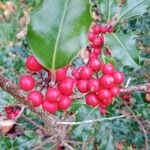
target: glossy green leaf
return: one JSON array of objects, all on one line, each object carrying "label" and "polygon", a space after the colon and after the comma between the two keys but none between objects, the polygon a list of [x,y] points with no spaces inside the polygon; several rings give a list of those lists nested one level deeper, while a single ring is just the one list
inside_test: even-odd
[{"label": "glossy green leaf", "polygon": [[89,27],[91,20],[89,9],[89,1],[87,0],[45,0],[40,3],[40,4],[38,8],[31,14],[31,19],[30,23],[28,27],[28,34],[27,36],[33,53],[41,64],[46,68],[54,70],[63,66],[70,63],[70,62],[82,48],[86,46],[87,42],[87,31]]},{"label": "glossy green leaf", "polygon": [[128,35],[121,33],[115,33],[111,34],[107,34],[106,37],[106,45],[111,51],[113,57],[114,57],[122,63],[123,65],[132,67],[136,69],[140,68],[139,67],[139,50],[136,49],[136,41],[134,36],[129,34]]},{"label": "glossy green leaf", "polygon": [[[146,12],[146,10],[150,4],[150,1],[148,0],[126,0],[125,4],[123,4],[123,6],[119,15],[119,20],[128,19],[128,18],[136,16],[141,15],[145,12]],[[102,0],[99,2],[101,11],[105,19],[109,19],[113,16],[114,16],[117,11],[118,7],[118,4],[116,0]]]}]

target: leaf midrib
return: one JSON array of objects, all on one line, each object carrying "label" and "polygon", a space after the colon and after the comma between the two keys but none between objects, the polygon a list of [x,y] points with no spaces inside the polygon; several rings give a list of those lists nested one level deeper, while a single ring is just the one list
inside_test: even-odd
[{"label": "leaf midrib", "polygon": [[55,70],[55,64],[57,51],[60,37],[61,35],[62,30],[64,21],[66,14],[69,2],[69,0],[67,0],[65,5],[62,17],[60,23],[58,33],[57,35],[55,44],[54,49],[52,63],[52,72],[56,71]]},{"label": "leaf midrib", "polygon": [[126,48],[122,43],[118,37],[113,33],[112,34],[117,40],[121,46],[125,51],[126,54],[132,59],[136,66],[137,66],[136,62],[135,62],[128,52]]},{"label": "leaf midrib", "polygon": [[[136,5],[133,6],[134,6],[128,9],[121,15],[118,20],[120,20],[125,14],[128,13],[130,10],[134,9],[136,7],[145,1],[145,0],[142,1],[140,3],[137,3]],[[147,0],[146,1],[147,1]]]}]

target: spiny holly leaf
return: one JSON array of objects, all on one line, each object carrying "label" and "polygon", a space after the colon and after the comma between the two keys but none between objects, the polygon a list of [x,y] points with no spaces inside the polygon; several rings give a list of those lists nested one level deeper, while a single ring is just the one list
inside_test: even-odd
[{"label": "spiny holly leaf", "polygon": [[89,4],[88,0],[45,0],[40,3],[40,4],[36,10],[31,14],[31,19],[30,23],[28,27],[28,34],[27,36],[33,53],[37,59],[45,68],[54,70],[61,67],[65,66],[65,65],[70,63],[70,62],[75,56],[86,44],[86,36],[91,20],[89,10]]},{"label": "spiny holly leaf", "polygon": [[113,58],[114,57],[120,61],[122,62],[122,64],[126,66],[126,65],[134,68],[137,69],[139,68],[139,52],[136,48],[136,41],[134,36],[129,34],[130,35],[128,35],[121,33],[115,33],[111,34],[107,34],[106,37],[106,45],[109,49],[110,48]]},{"label": "spiny holly leaf", "polygon": [[[141,15],[145,12],[146,12],[146,10],[150,4],[150,1],[148,0],[126,0],[126,1],[123,5],[121,11],[119,15],[119,20],[128,19],[128,18],[136,16]],[[118,4],[116,0],[102,0],[99,2],[101,11],[104,16],[105,19],[109,19],[113,16],[114,16],[117,11],[118,7]]]}]

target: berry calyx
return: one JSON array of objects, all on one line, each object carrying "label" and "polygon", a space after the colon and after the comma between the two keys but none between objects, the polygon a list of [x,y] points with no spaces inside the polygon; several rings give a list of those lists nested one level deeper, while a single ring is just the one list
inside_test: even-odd
[{"label": "berry calyx", "polygon": [[98,105],[99,105],[99,101],[96,95],[97,94],[91,93],[90,93],[86,95],[86,104],[94,107]]},{"label": "berry calyx", "polygon": [[38,63],[38,62],[32,54],[31,56],[29,56],[26,60],[26,61],[25,65],[28,70],[34,72],[39,72],[42,68],[41,64]]},{"label": "berry calyx", "polygon": [[62,110],[66,110],[71,106],[72,102],[72,100],[67,96],[62,96],[59,102],[58,103],[58,109]]},{"label": "berry calyx", "polygon": [[45,95],[47,101],[51,102],[55,102],[59,101],[61,95],[59,90],[56,88],[48,88]]},{"label": "berry calyx", "polygon": [[23,91],[28,91],[32,90],[35,86],[35,81],[33,77],[29,75],[22,75],[20,78],[19,83],[20,89],[25,90]]},{"label": "berry calyx", "polygon": [[41,105],[43,101],[43,96],[41,92],[39,91],[31,91],[28,95],[27,99],[29,100],[27,101],[30,101],[34,107],[37,107]]}]

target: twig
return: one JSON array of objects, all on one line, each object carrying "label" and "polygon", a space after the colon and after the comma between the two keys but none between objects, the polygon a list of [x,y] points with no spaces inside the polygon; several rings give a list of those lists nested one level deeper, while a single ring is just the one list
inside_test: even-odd
[{"label": "twig", "polygon": [[76,150],[74,148],[67,143],[64,143],[63,145],[70,150]]},{"label": "twig", "polygon": [[132,110],[127,104],[124,100],[124,103],[128,109],[135,119],[141,128],[143,132],[145,140],[145,150],[148,150],[148,141],[147,132],[141,123],[138,118]]},{"label": "twig", "polygon": [[124,115],[120,115],[122,116],[118,116],[107,118],[103,118],[92,120],[87,120],[79,122],[56,122],[56,124],[61,125],[61,124],[66,125],[76,125],[85,124],[92,123],[99,122],[107,120],[112,120],[120,118],[127,117]]}]

